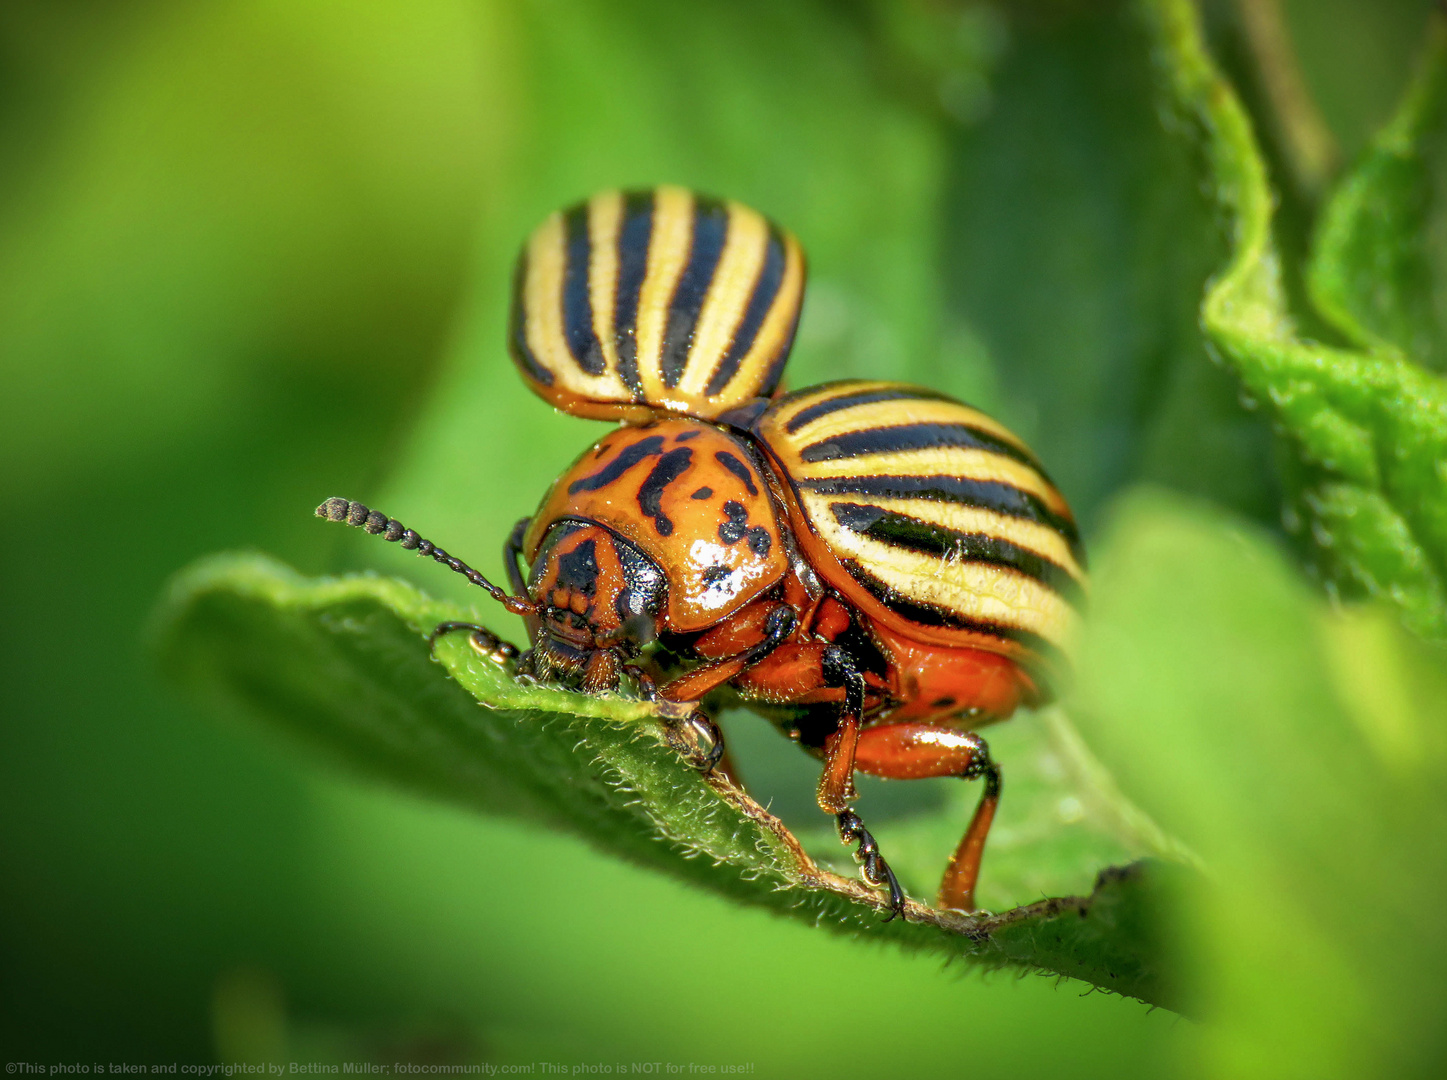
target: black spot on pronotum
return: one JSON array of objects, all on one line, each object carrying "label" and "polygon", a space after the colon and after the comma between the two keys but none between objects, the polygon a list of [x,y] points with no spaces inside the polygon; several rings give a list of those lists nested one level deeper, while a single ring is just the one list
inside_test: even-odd
[{"label": "black spot on pronotum", "polygon": [[557,582],[559,586],[579,592],[591,597],[595,595],[599,573],[596,557],[596,541],[591,538],[581,543],[574,550],[559,557]]},{"label": "black spot on pronotum", "polygon": [[935,699],[930,705],[935,708],[950,708],[956,705],[956,698],[948,696]]},{"label": "black spot on pronotum", "polygon": [[705,568],[702,574],[702,579],[706,587],[715,588],[731,578],[733,571],[726,565],[719,564]]},{"label": "black spot on pronotum", "polygon": [[617,457],[598,472],[575,481],[568,487],[569,494],[576,494],[581,491],[596,491],[614,482],[630,469],[647,458],[661,454],[664,441],[663,437],[654,435],[643,439],[625,448]]},{"label": "black spot on pronotum", "polygon": [[732,545],[745,538],[755,555],[762,557],[767,555],[772,545],[772,540],[769,530],[762,526],[750,526],[746,509],[738,502],[731,500],[724,503],[723,508],[728,520],[720,524],[718,532],[720,538],[725,544]]},{"label": "black spot on pronotum", "polygon": [[704,500],[712,497],[714,493],[712,488],[706,486],[695,490],[690,497],[695,500]]},{"label": "black spot on pronotum", "polygon": [[751,471],[745,463],[728,451],[716,451],[715,457],[724,468],[742,481],[751,496],[757,496],[758,490],[753,479]]},{"label": "black spot on pronotum", "polygon": [[678,435],[676,441],[681,443],[698,437],[702,433],[697,430],[693,430]]},{"label": "black spot on pronotum", "polygon": [[656,530],[662,536],[670,536],[674,527],[672,521],[662,513],[661,501],[664,490],[690,467],[692,456],[692,449],[681,446],[663,455],[639,488],[637,499],[640,508],[645,515],[653,518]]},{"label": "black spot on pronotum", "polygon": [[743,538],[748,528],[748,517],[747,512],[741,504],[733,500],[724,502],[723,509],[728,519],[719,525],[718,534],[721,540],[728,545],[733,545]]}]

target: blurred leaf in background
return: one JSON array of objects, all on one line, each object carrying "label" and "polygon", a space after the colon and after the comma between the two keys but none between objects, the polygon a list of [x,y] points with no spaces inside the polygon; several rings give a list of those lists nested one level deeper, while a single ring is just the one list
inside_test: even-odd
[{"label": "blurred leaf in background", "polygon": [[1447,823],[1447,651],[1412,637],[1386,611],[1331,611],[1262,533],[1207,508],[1155,492],[1138,492],[1120,505],[1103,542],[1094,625],[1081,659],[1082,680],[1076,703],[1083,729],[1127,789],[1156,817],[1200,853],[1211,871],[1211,889],[1183,891],[1180,934],[1202,1023],[1188,1032],[1205,1076],[1433,1076],[1447,1051],[1440,1028],[1440,968],[1447,942],[1431,901],[1447,882],[1447,861],[1440,841]]},{"label": "blurred leaf in background", "polygon": [[[1435,658],[1379,616],[1329,616],[1280,554],[1279,505],[1321,480],[1299,474],[1301,436],[1240,405],[1234,376],[1209,364],[1196,313],[1208,281],[1265,223],[1218,202],[1221,175],[1182,96],[1163,109],[1173,62],[1140,12],[1188,12],[1187,5],[1040,0],[1004,4],[441,2],[398,8],[261,3],[101,5],[7,4],[0,137],[12,165],[0,180],[0,488],[19,537],[4,565],[5,753],[0,758],[0,1037],[7,1059],[181,1060],[684,1061],[754,1061],[758,1075],[820,1075],[885,1070],[931,1075],[1429,1071],[1439,937],[1425,917],[1441,868],[1416,856],[1438,836]],[[687,183],[753,203],[799,232],[811,256],[812,283],[790,381],[860,374],[927,382],[991,408],[1031,439],[1087,522],[1103,571],[1078,720],[1132,796],[1216,863],[1224,884],[1210,905],[1182,900],[1181,939],[1210,1021],[1197,1029],[1129,1002],[1026,980],[958,978],[929,961],[859,947],[615,863],[562,836],[461,813],[331,775],[288,746],[212,723],[157,688],[139,638],[167,573],[210,549],[258,545],[309,572],[345,566],[396,570],[437,594],[471,600],[454,582],[309,517],[318,498],[342,492],[377,503],[494,573],[502,535],[596,430],[531,400],[502,356],[506,279],[517,243],[543,213],[604,185]],[[1291,0],[1279,9],[1325,129],[1350,163],[1392,115],[1423,40],[1427,0]],[[1210,47],[1244,97],[1264,144],[1240,157],[1275,182],[1282,311],[1338,351],[1369,345],[1311,307],[1306,256],[1319,197],[1297,177],[1254,33],[1236,3],[1205,3]],[[1427,145],[1415,187],[1429,291],[1372,310],[1440,320],[1441,161]],[[781,740],[754,740],[745,772],[792,789],[811,764]],[[920,796],[871,790],[903,844]],[[1113,497],[1144,479],[1214,505],[1139,497],[1112,512]],[[1336,881],[1328,821],[1364,856]],[[1205,738],[1217,723],[1260,749],[1243,770],[1232,742]],[[1417,487],[1389,505],[1404,521],[1427,510]],[[1217,346],[1240,373],[1253,352]]]}]

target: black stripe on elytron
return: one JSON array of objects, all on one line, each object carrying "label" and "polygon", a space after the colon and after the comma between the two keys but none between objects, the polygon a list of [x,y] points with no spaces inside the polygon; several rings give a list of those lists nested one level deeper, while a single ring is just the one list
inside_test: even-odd
[{"label": "black stripe on elytron", "polygon": [[553,373],[538,362],[527,342],[528,319],[525,304],[525,285],[529,261],[525,247],[515,266],[513,286],[513,301],[510,312],[508,340],[511,353],[515,361],[530,378],[545,386],[551,386],[554,380]]},{"label": "black stripe on elytron", "polygon": [[[734,377],[743,359],[751,349],[760,327],[774,304],[783,280],[786,258],[783,238],[772,224],[768,230],[765,258],[750,298],[728,348],[706,387],[706,394],[713,395],[720,393]],[[767,394],[771,387],[760,391]]]},{"label": "black stripe on elytron", "polygon": [[1064,567],[1044,556],[1006,539],[982,533],[963,533],[876,506],[853,503],[832,503],[830,509],[838,523],[846,529],[880,542],[953,562],[957,560],[1000,566],[1022,573],[1054,591],[1078,610],[1083,606],[1083,590],[1078,580]]},{"label": "black stripe on elytron", "polygon": [[747,465],[736,456],[726,451],[717,451],[714,456],[725,469],[734,475],[744,483],[749,494],[753,496],[758,495],[758,489],[754,482],[751,471]]},{"label": "black stripe on elytron", "polygon": [[583,491],[596,491],[614,482],[630,469],[647,458],[660,455],[664,442],[664,437],[650,436],[628,446],[615,458],[596,473],[579,479],[570,484],[568,491],[570,495]]},{"label": "black stripe on elytron", "polygon": [[880,475],[830,478],[796,478],[795,482],[802,488],[823,495],[859,495],[876,498],[921,499],[974,506],[1046,525],[1061,535],[1067,542],[1078,565],[1085,567],[1085,556],[1074,521],[1053,512],[1036,496],[1006,483],[939,475],[916,476]]},{"label": "black stripe on elytron", "polygon": [[[945,395],[925,390],[911,389],[885,389],[864,391],[827,398],[803,409],[787,422],[786,431],[791,434],[820,417],[848,408],[884,401],[917,399],[930,400],[952,400]],[[815,393],[824,388],[816,387],[802,393]]]},{"label": "black stripe on elytron", "polygon": [[581,369],[589,375],[600,375],[605,371],[606,363],[594,326],[589,284],[591,245],[589,233],[589,205],[585,203],[569,209],[565,215],[565,263],[561,297],[564,333],[570,354]]},{"label": "black stripe on elytron", "polygon": [[619,360],[619,376],[636,396],[643,394],[637,363],[636,323],[639,299],[647,268],[647,258],[653,225],[654,197],[652,191],[624,193],[623,215],[618,238],[618,266],[615,305],[615,338]]},{"label": "black stripe on elytron", "polygon": [[1050,662],[1058,663],[1062,660],[1060,650],[1047,639],[1031,631],[968,618],[957,613],[932,605],[924,604],[906,597],[870,573],[852,559],[841,559],[840,564],[858,584],[887,607],[908,620],[921,625],[936,626],[975,632],[1018,643]]},{"label": "black stripe on elytron", "polygon": [[837,460],[875,454],[925,449],[950,448],[985,450],[1011,459],[1032,468],[1043,476],[1043,468],[1033,455],[1012,443],[971,425],[926,422],[844,432],[804,447],[800,453],[802,460],[811,463]]},{"label": "black stripe on elytron", "polygon": [[802,310],[802,304],[796,307],[790,324],[782,339],[781,346],[769,368],[758,392],[762,396],[772,395],[779,383],[786,363],[791,353]]},{"label": "black stripe on elytron", "polygon": [[636,501],[645,515],[653,518],[656,530],[662,536],[669,536],[674,530],[673,522],[661,510],[661,499],[666,487],[690,468],[693,451],[687,447],[680,447],[663,454],[639,488]]},{"label": "black stripe on elytron", "polygon": [[728,229],[728,209],[718,199],[695,197],[692,236],[689,260],[680,276],[670,303],[660,361],[660,374],[663,384],[672,390],[678,384],[686,367],[697,321],[721,256]]}]

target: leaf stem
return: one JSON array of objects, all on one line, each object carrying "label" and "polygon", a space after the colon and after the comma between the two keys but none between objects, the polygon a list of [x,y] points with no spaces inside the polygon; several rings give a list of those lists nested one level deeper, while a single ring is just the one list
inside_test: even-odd
[{"label": "leaf stem", "polygon": [[1340,167],[1341,157],[1340,148],[1309,90],[1297,59],[1290,32],[1279,0],[1236,0],[1236,8],[1287,163],[1297,187],[1313,201],[1322,195]]}]

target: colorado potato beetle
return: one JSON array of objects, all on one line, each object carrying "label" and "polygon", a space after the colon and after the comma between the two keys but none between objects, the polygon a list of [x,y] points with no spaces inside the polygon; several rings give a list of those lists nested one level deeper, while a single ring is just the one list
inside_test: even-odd
[{"label": "colorado potato beetle", "polygon": [[[1028,446],[987,415],[930,390],[885,382],[837,381],[768,400],[788,351],[788,336],[732,343],[752,327],[794,325],[799,303],[766,283],[767,252],[746,272],[692,278],[677,266],[699,264],[698,244],[729,250],[731,222],[748,219],[730,203],[723,236],[699,240],[702,200],[692,201],[692,231],[660,248],[641,227],[629,235],[627,209],[643,199],[611,193],[567,212],[529,241],[520,270],[512,336],[531,350],[518,362],[531,386],[554,404],[585,416],[613,415],[627,422],[595,443],[552,485],[534,516],[516,523],[503,548],[511,594],[394,520],[346,499],[329,499],[317,515],[363,527],[460,571],[527,622],[531,647],[524,653],[474,624],[443,624],[437,631],[468,630],[480,648],[526,675],[592,692],[615,690],[627,679],[644,697],[679,704],[713,704],[730,693],[766,715],[823,763],[817,800],[859,857],[866,881],[888,889],[890,917],[903,912],[904,892],[853,807],[855,772],[900,779],[947,776],[984,780],[982,798],[947,868],[936,900],[941,907],[971,911],[983,850],[1001,793],[1000,771],[976,728],[1047,701],[1064,672],[1066,646],[1085,591],[1084,556],[1070,510]],[[671,273],[671,286],[645,291],[657,311],[636,317],[638,352],[598,347],[613,381],[587,383],[569,326],[570,247],[547,249],[537,235],[573,235],[570,215],[582,215],[591,244],[577,261],[597,267],[596,236],[618,246],[613,265],[636,264],[632,277]],[[721,292],[741,315],[727,336],[659,337],[659,327],[698,325],[700,312],[722,310]],[[700,769],[721,767],[722,742],[702,706],[690,716]],[[590,276],[593,311],[627,306]],[[653,368],[655,382],[618,373],[628,355]],[[555,265],[546,280],[532,268],[547,250]],[[672,341],[683,352],[682,368],[665,364]],[[747,314],[762,295],[770,310],[758,319]],[[784,264],[803,269],[783,237]],[[666,199],[654,192],[654,230]],[[604,285],[623,277],[605,268]]]},{"label": "colorado potato beetle", "polygon": [[509,339],[510,353],[528,385],[553,406],[577,416],[645,423],[661,411],[708,419],[775,389],[794,337],[804,289],[805,261],[795,238],[748,207],[667,185],[640,192],[608,191],[550,216],[527,240],[516,267]]}]

